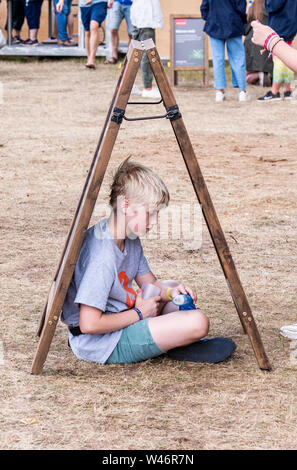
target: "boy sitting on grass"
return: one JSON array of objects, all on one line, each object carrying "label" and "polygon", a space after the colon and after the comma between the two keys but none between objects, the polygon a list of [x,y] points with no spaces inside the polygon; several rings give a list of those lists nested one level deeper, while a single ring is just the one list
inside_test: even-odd
[{"label": "boy sitting on grass", "polygon": [[[154,172],[141,164],[126,159],[117,170],[111,187],[110,198],[111,214],[108,219],[102,219],[94,226],[88,229],[76,266],[74,274],[63,306],[62,319],[69,327],[69,344],[78,359],[102,364],[107,363],[134,363],[158,356],[174,348],[191,344],[208,334],[209,322],[205,314],[199,310],[175,311],[162,315],[163,308],[178,293],[189,294],[196,302],[196,293],[188,286],[181,284],[168,290],[153,274],[144,255],[139,237],[144,236],[157,222],[159,210],[169,205],[169,193],[161,178]],[[156,284],[161,290],[160,295],[146,299],[142,298],[141,286],[145,283]],[[140,289],[135,292],[132,287],[133,279]]]}]

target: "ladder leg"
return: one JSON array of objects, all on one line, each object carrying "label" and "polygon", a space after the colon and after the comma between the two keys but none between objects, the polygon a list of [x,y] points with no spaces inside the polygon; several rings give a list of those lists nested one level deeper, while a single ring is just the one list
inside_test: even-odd
[{"label": "ladder leg", "polygon": [[[266,370],[270,370],[271,366],[265,352],[263,344],[245,294],[224,235],[212,202],[203,176],[182,118],[181,117],[171,121],[172,127],[179,146],[197,197],[199,202],[202,206],[203,214],[215,248],[233,300],[242,325],[245,332],[247,332],[260,368]],[[175,99],[156,48],[152,40],[146,40],[144,44],[154,75],[166,108],[177,105]]]},{"label": "ladder leg", "polygon": [[131,40],[125,63],[106,120],[88,175],[72,224],[52,287],[50,293],[45,310],[42,316],[39,329],[40,338],[31,371],[32,374],[41,374],[47,356],[61,311],[80,251],[98,195],[120,126],[120,122],[115,122],[111,119],[114,108],[125,110],[139,67],[143,52],[139,42]]}]

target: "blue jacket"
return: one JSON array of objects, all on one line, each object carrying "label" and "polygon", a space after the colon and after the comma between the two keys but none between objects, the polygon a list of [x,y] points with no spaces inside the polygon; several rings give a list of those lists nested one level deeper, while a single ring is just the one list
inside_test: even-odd
[{"label": "blue jacket", "polygon": [[282,37],[287,41],[292,41],[297,32],[297,0],[265,0],[265,6],[268,13],[268,25],[278,33]]},{"label": "blue jacket", "polygon": [[227,39],[244,35],[244,26],[247,21],[246,12],[247,5],[246,0],[203,0],[200,8],[202,17],[206,22],[203,30],[210,36],[219,39]]}]

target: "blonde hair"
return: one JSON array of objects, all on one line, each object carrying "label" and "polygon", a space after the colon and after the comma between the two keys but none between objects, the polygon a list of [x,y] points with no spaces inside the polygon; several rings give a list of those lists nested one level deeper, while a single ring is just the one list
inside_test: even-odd
[{"label": "blonde hair", "polygon": [[131,161],[129,156],[118,168],[115,173],[111,187],[109,200],[110,206],[116,210],[117,198],[121,196],[141,204],[163,205],[168,206],[170,198],[168,190],[159,175],[145,166],[137,162]]}]

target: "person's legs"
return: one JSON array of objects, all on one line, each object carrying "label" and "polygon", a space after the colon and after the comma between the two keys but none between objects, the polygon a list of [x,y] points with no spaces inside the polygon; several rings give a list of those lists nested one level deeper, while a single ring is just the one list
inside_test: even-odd
[{"label": "person's legs", "polygon": [[86,65],[90,68],[95,68],[95,62],[96,54],[99,43],[99,27],[106,17],[107,11],[107,4],[102,2],[91,5],[90,10],[91,10],[90,15],[90,21],[89,25],[90,34],[89,39],[88,60]]},{"label": "person's legs", "polygon": [[69,13],[67,17],[67,21],[68,35],[69,40],[71,40],[73,39],[74,23],[74,18],[72,10],[72,0],[68,0],[69,8]]},{"label": "person's legs", "polygon": [[25,15],[24,4],[22,0],[13,0],[12,3],[12,28],[14,31],[14,36],[18,38],[20,38],[20,34],[24,21]]},{"label": "person's legs", "polygon": [[106,36],[106,61],[103,63],[109,63],[109,62],[112,57],[112,51],[111,36],[110,21],[111,17],[111,13],[112,9],[109,8],[107,11],[107,14],[105,22]]},{"label": "person's legs", "polygon": [[[63,8],[61,12],[57,12],[56,11],[57,15],[58,33],[60,41],[68,41],[67,24],[67,18],[70,12],[69,3],[67,0],[65,0]],[[56,6],[58,4],[59,0],[54,0]]]},{"label": "person's legs", "polygon": [[148,324],[149,319],[146,318],[123,329],[120,339],[115,348],[109,357],[106,362],[107,364],[122,363],[136,363],[162,355],[166,351],[162,351],[157,345],[152,337]]},{"label": "person's legs", "polygon": [[[141,63],[141,69],[143,85],[145,90],[152,90],[153,74],[146,52],[144,52]],[[155,43],[155,30],[151,28],[142,28],[138,30],[138,39],[139,41],[143,41],[148,39],[152,39]]]},{"label": "person's legs", "polygon": [[133,28],[130,15],[131,6],[123,6],[123,15],[124,15],[127,27],[127,31],[129,38],[129,42],[132,38],[132,30]]},{"label": "person's legs", "polygon": [[85,31],[85,36],[84,34],[85,41],[85,45],[87,56],[89,59],[90,51],[90,31]]},{"label": "person's legs", "polygon": [[275,57],[273,59],[273,71],[272,86],[270,91],[263,96],[258,98],[257,101],[261,102],[268,101],[280,101],[281,99],[280,92],[279,94],[281,84],[284,80],[284,64],[279,58]]},{"label": "person's legs", "polygon": [[96,20],[91,20],[90,25],[90,32],[89,47],[88,60],[87,65],[91,65],[93,66],[95,65],[95,61],[97,49],[99,44],[98,29],[99,31],[99,24]]},{"label": "person's legs", "polygon": [[214,89],[224,92],[226,87],[225,64],[225,41],[211,37],[210,36],[210,41],[212,52],[213,67],[214,83]]},{"label": "person's legs", "polygon": [[246,91],[246,66],[245,51],[241,36],[237,37],[231,38],[226,41],[227,45],[227,49],[229,61],[230,65],[235,77],[238,88],[242,91]]},{"label": "person's legs", "polygon": [[[18,45],[22,43],[23,42],[20,36],[25,17],[25,5],[23,0],[12,0],[12,45]],[[5,29],[7,32],[8,28],[8,23],[6,19]]]},{"label": "person's legs", "polygon": [[99,26],[106,16],[107,11],[107,7],[106,3],[98,3],[87,7],[80,7],[81,17],[85,32],[85,45],[88,59],[87,60],[86,67],[91,68],[95,68],[95,59],[98,46],[99,42],[98,33]]},{"label": "person's legs", "polygon": [[115,2],[113,5],[110,13],[109,22],[111,38],[112,53],[112,57],[109,62],[107,60],[106,63],[116,63],[118,59],[119,34],[118,30],[123,19],[124,18],[123,7],[119,2]]},{"label": "person's legs", "polygon": [[123,329],[119,342],[107,360],[106,364],[117,363],[134,363],[149,359],[163,354],[171,349],[191,344],[207,335],[208,331],[209,322],[207,318],[203,313],[196,310],[190,311],[182,311],[171,313],[158,317],[150,317],[135,323]]},{"label": "person's legs", "polygon": [[284,74],[285,92],[284,98],[291,98],[291,85],[294,79],[294,72],[286,66],[285,67]]},{"label": "person's legs", "polygon": [[257,84],[259,81],[259,72],[253,71],[247,71],[246,76],[246,80],[248,84]]},{"label": "person's legs", "polygon": [[43,0],[30,1],[30,0],[25,2],[25,14],[26,16],[29,29],[29,39],[26,43],[26,44],[30,44],[37,43],[37,34],[39,29],[40,23],[41,8],[42,6]]},{"label": "person's legs", "polygon": [[80,7],[81,18],[83,25],[85,33],[84,37],[85,41],[85,45],[87,56],[88,57],[89,57],[90,51],[90,31],[91,11],[91,7]]},{"label": "person's legs", "polygon": [[234,88],[238,88],[238,85],[236,77],[232,69],[231,70],[232,85]]},{"label": "person's legs", "polygon": [[189,310],[187,311],[178,311],[155,317],[149,318],[148,324],[152,337],[159,348],[163,351],[167,351],[176,347],[184,346],[192,343],[204,337],[208,334],[209,325],[209,321],[206,315],[202,312],[198,310]]},{"label": "person's legs", "polygon": [[118,59],[118,53],[119,37],[118,30],[116,29],[111,29],[111,35],[112,53],[112,58],[114,58],[114,62],[116,62]]}]

